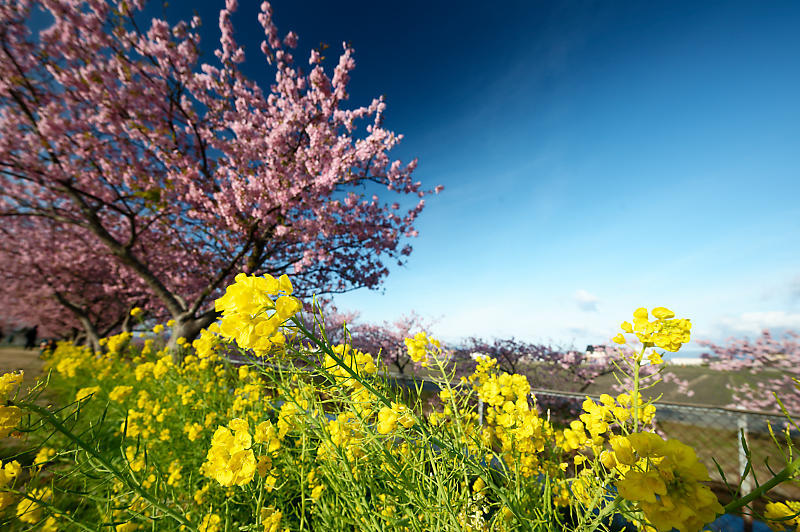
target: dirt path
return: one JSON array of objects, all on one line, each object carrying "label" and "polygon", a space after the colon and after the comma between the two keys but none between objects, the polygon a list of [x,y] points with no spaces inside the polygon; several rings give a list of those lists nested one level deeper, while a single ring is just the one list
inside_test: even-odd
[{"label": "dirt path", "polygon": [[17,346],[9,347],[4,346],[0,348],[0,375],[14,371],[24,370],[24,374],[23,387],[29,387],[33,385],[37,377],[41,374],[43,362],[39,357],[39,349],[26,350]]}]

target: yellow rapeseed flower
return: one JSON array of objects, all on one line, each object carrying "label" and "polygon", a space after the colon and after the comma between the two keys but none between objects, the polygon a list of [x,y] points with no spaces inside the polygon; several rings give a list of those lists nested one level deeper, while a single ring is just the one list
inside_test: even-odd
[{"label": "yellow rapeseed flower", "polygon": [[88,397],[98,393],[100,390],[100,386],[92,386],[88,387],[80,388],[76,394],[75,401],[80,401]]},{"label": "yellow rapeseed flower", "polygon": [[34,459],[33,464],[38,468],[36,469],[41,469],[44,465],[50,461],[50,459],[56,455],[56,450],[52,448],[48,447],[42,447],[37,453]]},{"label": "yellow rapeseed flower", "polygon": [[52,491],[48,487],[43,488],[35,488],[28,494],[33,500],[26,498],[22,499],[18,504],[16,510],[16,515],[20,521],[30,524],[35,524],[42,520],[42,507],[38,501],[49,501],[52,497]]},{"label": "yellow rapeseed flower", "polygon": [[206,514],[203,518],[198,528],[198,532],[219,532],[222,528],[222,520],[220,516],[216,514]]},{"label": "yellow rapeseed flower", "polygon": [[278,532],[280,528],[280,524],[283,513],[270,506],[262,509],[260,517],[264,528],[264,532]]},{"label": "yellow rapeseed flower", "polygon": [[15,429],[22,418],[23,412],[21,409],[11,406],[0,406],[0,438],[8,437]]},{"label": "yellow rapeseed flower", "polygon": [[211,447],[208,452],[206,462],[203,466],[205,473],[218,481],[221,485],[226,487],[236,485],[243,486],[251,481],[256,471],[256,460],[251,446],[252,442],[247,421],[240,419],[235,419],[230,422],[228,427],[219,426],[212,438]]},{"label": "yellow rapeseed flower", "polygon": [[11,392],[19,386],[23,379],[23,371],[19,371],[18,373],[6,373],[0,376],[0,400],[3,401],[11,396]]},{"label": "yellow rapeseed flower", "polygon": [[268,274],[263,277],[251,276],[241,273],[235,277],[235,283],[228,286],[224,295],[215,301],[215,310],[222,313],[219,325],[219,332],[222,337],[235,341],[242,349],[251,349],[258,355],[264,355],[275,346],[282,346],[285,341],[285,336],[279,329],[287,320],[302,309],[300,301],[290,295],[293,291],[291,283],[285,274],[276,280]]},{"label": "yellow rapeseed flower", "polygon": [[111,392],[109,392],[109,398],[111,401],[120,402],[129,395],[133,390],[133,386],[124,385],[120,385],[113,388]]},{"label": "yellow rapeseed flower", "polygon": [[782,532],[788,527],[796,526],[800,529],[800,502],[796,501],[786,501],[785,503],[777,502],[773,502],[767,503],[764,515],[768,526],[775,532]]},{"label": "yellow rapeseed flower", "polygon": [[710,479],[706,467],[698,461],[693,449],[679,441],[672,439],[665,441],[654,433],[636,433],[623,437],[611,438],[617,461],[631,466],[615,484],[620,495],[625,499],[636,502],[648,522],[660,532],[665,532],[675,528],[689,532],[697,532],[724,510],[709,487],[698,482]]}]

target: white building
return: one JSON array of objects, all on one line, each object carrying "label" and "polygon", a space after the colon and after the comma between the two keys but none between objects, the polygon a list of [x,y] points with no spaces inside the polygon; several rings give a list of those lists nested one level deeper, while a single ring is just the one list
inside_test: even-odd
[{"label": "white building", "polygon": [[703,358],[697,357],[677,357],[669,359],[668,363],[672,365],[681,366],[697,366],[702,365],[707,362]]}]

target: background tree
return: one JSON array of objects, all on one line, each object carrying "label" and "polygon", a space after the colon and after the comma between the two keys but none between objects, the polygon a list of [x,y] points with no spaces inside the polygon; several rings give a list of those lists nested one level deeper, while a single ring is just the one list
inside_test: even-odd
[{"label": "background tree", "polygon": [[393,322],[385,322],[381,324],[363,323],[351,326],[351,344],[358,349],[380,357],[389,369],[403,375],[409,374],[415,365],[409,355],[404,340],[414,336],[417,332],[430,331],[431,324],[413,311],[402,316]]},{"label": "background tree", "polygon": [[747,338],[728,338],[724,344],[716,344],[709,341],[697,342],[710,350],[700,355],[710,363],[710,367],[715,370],[741,372],[748,371],[752,375],[758,375],[760,379],[753,384],[727,385],[734,393],[730,407],[781,413],[779,407],[775,402],[773,392],[776,393],[790,413],[800,414],[800,393],[792,379],[800,379],[800,333],[790,330],[776,337],[768,330],[763,330],[760,336],[754,340]]},{"label": "background tree", "polygon": [[[340,310],[331,299],[324,298],[316,298],[317,309],[313,309],[311,305],[307,301],[306,306],[308,311],[317,310],[321,315],[320,317],[325,329],[325,335],[332,345],[336,345],[345,343],[349,341],[352,333],[350,329],[355,326],[360,316],[360,312]],[[318,330],[320,325],[315,322],[306,324],[313,330]],[[347,329],[347,335],[345,331],[345,326]]]},{"label": "background tree", "polygon": [[42,337],[68,337],[75,328],[83,330],[86,343],[95,350],[99,349],[99,339],[130,324],[130,311],[133,306],[147,306],[149,296],[145,286],[112,258],[95,255],[85,238],[93,236],[76,234],[75,228],[68,226],[61,227],[40,219],[15,218],[7,221],[0,229],[0,263],[5,264],[0,274],[0,301],[7,316],[20,323],[39,326]]},{"label": "background tree", "polygon": [[528,377],[532,387],[551,390],[584,392],[600,377],[612,372],[614,368],[612,361],[616,358],[616,353],[596,350],[597,357],[576,350],[536,343],[521,341],[514,338],[488,340],[472,337],[454,350],[458,362],[463,368],[459,372],[470,373],[474,365],[474,354],[480,354],[496,358],[500,369],[509,373],[519,373]]},{"label": "background tree", "polygon": [[[311,51],[309,74],[296,67],[290,49],[297,45],[297,36],[291,32],[279,39],[269,4],[264,3],[258,16],[266,37],[260,49],[276,73],[268,92],[240,73],[245,51],[235,43],[230,19],[237,2],[229,0],[219,16],[221,35],[216,64],[199,64],[199,18],[173,25],[154,18],[145,31],[136,20],[143,1],[45,1],[13,0],[0,5],[0,147],[0,217],[44,218],[60,226],[72,226],[93,235],[93,256],[111,256],[142,282],[175,322],[171,342],[182,336],[190,339],[216,318],[212,300],[237,272],[291,274],[300,292],[339,293],[361,287],[376,288],[387,274],[386,260],[401,261],[412,250],[401,238],[417,235],[412,224],[423,208],[425,191],[410,177],[417,163],[390,162],[387,153],[402,137],[381,127],[386,103],[376,98],[369,106],[343,110],[350,70],[354,69],[353,50],[346,45],[332,76],[325,74],[319,52]],[[55,22],[34,36],[27,25],[34,4],[49,13]],[[380,190],[419,198],[403,212],[398,202],[383,202],[377,194]],[[371,120],[362,139],[355,134],[358,121]]]}]

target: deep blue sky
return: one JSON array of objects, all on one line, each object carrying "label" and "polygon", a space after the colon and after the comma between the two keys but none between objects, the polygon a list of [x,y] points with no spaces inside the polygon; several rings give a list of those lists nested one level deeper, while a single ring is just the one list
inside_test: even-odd
[{"label": "deep blue sky", "polygon": [[[293,29],[300,37],[296,60],[306,66],[309,49],[325,41],[330,73],[345,39],[354,45],[357,65],[350,82],[351,106],[367,105],[373,96],[387,95],[386,127],[406,136],[392,158],[421,160],[415,176],[427,185],[445,184],[445,192],[427,202],[407,266],[393,269],[381,292],[359,291],[336,298],[340,307],[358,310],[369,321],[390,320],[413,309],[438,321],[432,330],[450,341],[467,335],[506,336],[576,345],[605,342],[637,306],[667,306],[694,322],[694,337],[719,340],[731,334],[754,334],[762,327],[800,327],[800,102],[800,4],[793,2],[441,2],[275,1],[274,18],[281,35]],[[268,85],[273,75],[258,51],[263,36],[256,20],[259,3],[242,1],[233,19],[238,39],[248,50],[246,73]],[[204,22],[204,45],[209,61],[216,45],[219,2],[175,2],[167,8],[168,19],[187,18],[196,7]]]}]

